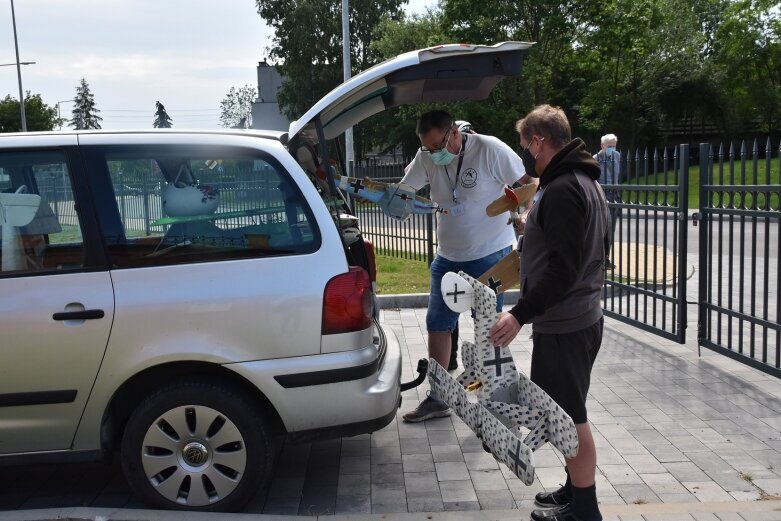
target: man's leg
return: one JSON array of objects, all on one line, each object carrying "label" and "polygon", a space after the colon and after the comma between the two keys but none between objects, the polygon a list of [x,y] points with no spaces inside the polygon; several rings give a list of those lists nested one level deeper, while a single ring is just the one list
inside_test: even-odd
[{"label": "man's leg", "polygon": [[[435,418],[449,416],[451,412],[449,405],[444,402],[434,391],[430,391],[427,397],[420,403],[416,409],[404,415],[403,420],[407,422],[415,423]],[[433,359],[446,368],[450,358],[451,338],[451,334],[449,331],[441,332],[435,332],[429,331],[428,336],[428,351],[429,357]]]},{"label": "man's leg", "polygon": [[428,332],[428,349],[429,357],[435,359],[442,367],[447,367],[450,358],[451,340],[451,332]]},{"label": "man's leg", "polygon": [[447,368],[449,371],[454,370],[458,368],[457,353],[458,348],[459,344],[459,327],[457,321],[455,327],[451,335],[451,346],[450,357]]},{"label": "man's leg", "polygon": [[[564,500],[569,499],[569,503],[557,509],[532,511],[533,521],[558,521],[568,518],[583,521],[597,521],[602,519],[598,506],[595,487],[596,451],[592,434],[587,420],[586,401],[590,380],[590,374],[601,343],[603,321],[601,318],[597,323],[585,329],[571,333],[555,335],[533,332],[531,379],[550,395],[574,419],[579,441],[578,456],[566,460],[569,486],[557,492]],[[544,501],[548,507],[551,502]]]},{"label": "man's leg", "polygon": [[578,452],[576,457],[571,459],[565,459],[572,484],[576,487],[584,488],[589,487],[595,484],[596,458],[596,449],[589,423],[576,424],[576,428],[578,435]]},{"label": "man's leg", "polygon": [[[428,336],[428,354],[443,367],[447,368],[449,363],[451,346],[451,331],[459,316],[447,307],[442,297],[441,290],[441,279],[447,271],[454,271],[454,263],[437,255],[431,266],[431,286],[426,321]],[[403,416],[403,420],[409,422],[419,422],[438,417],[448,416],[450,412],[449,406],[440,399],[433,391],[425,398],[415,410]]]}]

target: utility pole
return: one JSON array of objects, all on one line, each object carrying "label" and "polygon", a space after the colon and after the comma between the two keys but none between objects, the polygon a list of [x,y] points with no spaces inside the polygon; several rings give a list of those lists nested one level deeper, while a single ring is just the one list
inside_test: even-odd
[{"label": "utility pole", "polygon": [[16,57],[16,64],[17,68],[20,103],[20,108],[22,128],[23,133],[27,131],[27,127],[25,111],[25,105],[22,85],[21,72],[21,63],[20,65],[17,35],[15,20],[15,13],[13,0],[11,0],[12,20],[14,36]]},{"label": "utility pole", "polygon": [[[349,0],[342,0],[342,21],[343,43],[343,65],[344,81],[350,80],[351,75],[350,35],[349,28]],[[354,168],[354,156],[353,133],[352,127],[348,127],[345,132],[345,158],[348,176],[352,177]]]}]

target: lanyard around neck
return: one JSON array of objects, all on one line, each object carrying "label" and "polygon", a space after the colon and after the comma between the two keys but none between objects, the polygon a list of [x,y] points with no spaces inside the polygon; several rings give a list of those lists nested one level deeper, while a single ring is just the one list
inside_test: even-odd
[{"label": "lanyard around neck", "polygon": [[[460,173],[462,166],[463,158],[466,144],[468,136],[466,134],[462,134],[462,144],[460,152],[459,152],[457,168],[452,190],[452,196],[453,202],[457,204],[456,190]],[[450,180],[449,172],[446,165],[444,166],[449,182]]]}]

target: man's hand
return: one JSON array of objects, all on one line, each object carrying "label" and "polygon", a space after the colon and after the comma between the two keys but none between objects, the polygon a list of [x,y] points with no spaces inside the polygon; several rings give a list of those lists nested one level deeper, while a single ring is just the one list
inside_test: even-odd
[{"label": "man's hand", "polygon": [[513,213],[509,220],[508,219],[508,224],[512,224],[514,228],[516,235],[523,235],[524,233],[526,222],[527,222],[528,212],[524,212],[520,214]]},{"label": "man's hand", "polygon": [[513,315],[507,312],[501,312],[499,316],[498,320],[491,330],[490,335],[491,340],[494,345],[504,347],[508,345],[517,335],[521,328],[521,326]]}]

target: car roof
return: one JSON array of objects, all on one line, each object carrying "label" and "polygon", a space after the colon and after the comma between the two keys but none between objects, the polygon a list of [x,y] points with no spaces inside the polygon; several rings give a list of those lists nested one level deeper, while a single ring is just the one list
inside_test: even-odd
[{"label": "car roof", "polygon": [[272,130],[252,129],[169,129],[116,129],[41,131],[9,133],[0,134],[0,140],[7,138],[14,138],[14,145],[24,145],[26,141],[37,143],[44,139],[49,145],[60,140],[64,143],[71,143],[75,137],[83,135],[94,135],[109,136],[113,134],[118,135],[159,135],[163,134],[176,135],[234,135],[255,137],[280,141],[286,133]]}]

